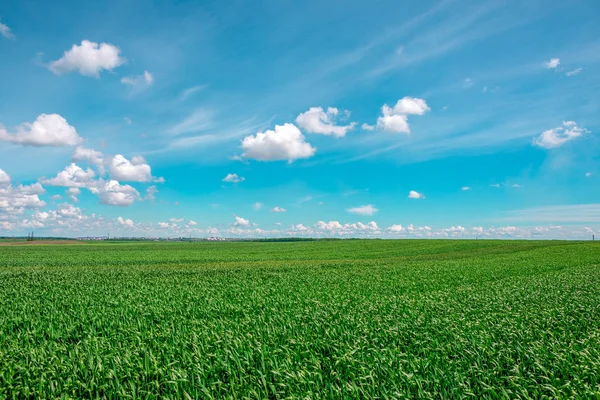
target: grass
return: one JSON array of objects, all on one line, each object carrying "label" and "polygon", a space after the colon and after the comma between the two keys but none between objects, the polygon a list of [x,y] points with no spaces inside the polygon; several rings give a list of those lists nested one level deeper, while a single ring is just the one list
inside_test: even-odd
[{"label": "grass", "polygon": [[600,398],[600,245],[588,242],[438,241],[405,240],[266,243],[104,243],[69,246],[40,245],[0,247],[0,398],[382,398]]}]

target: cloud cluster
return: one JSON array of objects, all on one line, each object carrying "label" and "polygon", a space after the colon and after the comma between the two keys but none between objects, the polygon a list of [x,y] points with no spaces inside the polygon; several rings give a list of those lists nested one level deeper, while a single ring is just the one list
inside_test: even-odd
[{"label": "cloud cluster", "polygon": [[559,147],[570,141],[575,139],[589,132],[587,129],[578,127],[575,121],[563,121],[562,126],[547,130],[538,137],[533,140],[534,145],[542,148],[549,149]]},{"label": "cloud cluster", "polygon": [[4,183],[0,187],[0,214],[17,215],[23,214],[25,210],[39,209],[47,204],[38,196],[46,191],[41,184],[37,183],[29,185],[25,185],[13,186],[10,182],[10,177],[7,182],[4,176]]},{"label": "cloud cluster", "polygon": [[378,117],[377,124],[378,128],[388,132],[399,133],[405,133],[407,134],[411,132],[408,123],[408,115],[422,115],[428,111],[430,111],[430,107],[426,104],[425,100],[411,97],[405,97],[400,99],[393,108],[384,103],[382,109],[382,116]]},{"label": "cloud cluster", "polygon": [[[339,126],[335,124],[339,111],[337,108],[329,107],[326,112],[320,107],[311,107],[307,112],[302,113],[295,119],[299,127],[310,133],[326,135],[332,135],[336,137],[344,137],[348,131],[352,130],[356,125],[355,121],[345,126]],[[346,112],[346,116],[350,113]]]}]

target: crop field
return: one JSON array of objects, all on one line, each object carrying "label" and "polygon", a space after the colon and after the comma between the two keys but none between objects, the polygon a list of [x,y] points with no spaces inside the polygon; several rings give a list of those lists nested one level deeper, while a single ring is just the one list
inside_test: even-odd
[{"label": "crop field", "polygon": [[0,246],[0,398],[208,398],[336,398],[600,398],[600,242],[402,240],[347,240],[335,241],[271,243],[251,242],[225,243],[108,243]]}]

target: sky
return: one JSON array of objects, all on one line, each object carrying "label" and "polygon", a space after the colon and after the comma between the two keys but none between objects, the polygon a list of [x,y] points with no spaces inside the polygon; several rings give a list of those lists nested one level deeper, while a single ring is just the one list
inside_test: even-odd
[{"label": "sky", "polygon": [[172,1],[110,0],[102,2],[11,0],[0,3],[0,236],[24,235],[33,230],[37,236],[262,237],[312,237],[589,239],[600,236],[600,23],[600,4],[595,0],[517,0],[331,1]]}]

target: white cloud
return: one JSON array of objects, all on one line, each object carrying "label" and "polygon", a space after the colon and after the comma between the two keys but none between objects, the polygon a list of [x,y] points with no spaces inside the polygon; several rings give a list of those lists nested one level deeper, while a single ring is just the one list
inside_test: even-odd
[{"label": "white cloud", "polygon": [[392,109],[389,106],[385,105],[382,108],[383,115],[377,119],[377,126],[385,131],[399,133],[410,133],[410,129],[408,123],[406,115],[398,115],[394,114]]},{"label": "white cloud", "polygon": [[104,175],[104,158],[103,153],[90,149],[82,147],[77,147],[71,159],[76,162],[85,162],[96,166],[100,175]]},{"label": "white cloud", "polygon": [[58,74],[70,72],[77,70],[84,76],[99,77],[99,73],[103,70],[111,70],[123,64],[125,60],[119,56],[120,49],[113,45],[105,43],[100,44],[86,40],[83,40],[79,46],[75,45],[69,50],[64,52],[63,57],[51,63],[49,68],[53,73]]},{"label": "white cloud", "polygon": [[312,107],[307,111],[301,114],[295,119],[298,126],[310,133],[328,135],[332,135],[336,137],[344,137],[348,131],[352,130],[356,125],[355,121],[345,126],[339,126],[335,124],[339,111],[337,108],[329,107],[326,112],[320,107]]},{"label": "white cloud", "polygon": [[235,216],[235,219],[234,226],[239,226],[246,227],[250,226],[250,221],[241,217]]},{"label": "white cloud", "polygon": [[2,23],[0,23],[0,35],[1,35],[6,38],[10,39],[14,38],[14,34],[12,33],[10,28],[6,25]]},{"label": "white cloud", "polygon": [[94,171],[89,168],[84,170],[73,162],[62,171],[57,174],[56,177],[49,179],[42,179],[41,183],[53,186],[72,187],[93,187],[95,175]]},{"label": "white cloud", "polygon": [[173,223],[180,223],[184,221],[186,219],[182,218],[170,218],[169,221]]},{"label": "white cloud", "polygon": [[572,76],[578,75],[584,69],[582,68],[578,68],[571,71],[566,72],[565,75],[569,77]]},{"label": "white cloud", "polygon": [[123,181],[146,182],[152,181],[151,167],[146,162],[143,157],[139,156],[132,157],[131,161],[127,159],[121,154],[117,154],[111,159],[109,172],[112,179]]},{"label": "white cloud", "polygon": [[348,212],[358,214],[360,215],[371,216],[377,212],[379,210],[370,204],[367,205],[364,205],[347,209]]},{"label": "white cloud", "polygon": [[363,123],[361,127],[363,130],[368,131],[372,131],[376,128],[375,127],[374,125],[370,125],[366,123]]},{"label": "white cloud", "polygon": [[254,210],[256,211],[260,210],[263,206],[263,203],[259,202],[256,202],[253,206]]},{"label": "white cloud", "polygon": [[560,62],[560,59],[558,58],[551,58],[549,61],[544,64],[546,68],[551,69],[555,69],[559,66]]},{"label": "white cloud", "polygon": [[272,207],[271,212],[279,213],[282,213],[287,212],[287,209],[280,207],[277,206],[273,208]]},{"label": "white cloud", "polygon": [[587,129],[578,127],[574,121],[563,121],[562,126],[545,131],[538,137],[533,139],[533,144],[539,147],[547,149],[559,147],[568,142],[589,132]]},{"label": "white cloud", "polygon": [[465,78],[462,83],[462,86],[465,88],[469,88],[473,86],[474,84],[473,80],[470,78]]},{"label": "white cloud", "polygon": [[467,186],[464,186],[460,189],[463,191],[467,191],[471,190],[471,187]]},{"label": "white cloud", "polygon": [[16,132],[11,134],[4,127],[0,125],[0,141],[6,141],[23,145],[40,146],[74,146],[81,143],[82,139],[77,133],[74,127],[70,126],[64,118],[57,114],[40,114],[33,123],[24,123],[17,127]]},{"label": "white cloud", "polygon": [[236,174],[235,173],[233,174],[229,173],[226,177],[222,179],[223,182],[236,183],[238,183],[244,181],[245,179],[244,177],[240,177]]},{"label": "white cloud", "polygon": [[393,111],[395,114],[410,115],[422,115],[428,111],[430,111],[430,108],[423,99],[410,97],[406,96],[398,101],[394,107]]},{"label": "white cloud", "polygon": [[309,158],[315,154],[316,149],[306,142],[305,138],[297,127],[292,124],[287,123],[283,125],[276,125],[274,130],[269,130],[245,137],[242,142],[242,147],[245,151],[243,157],[264,161],[286,160],[290,163],[297,159]]},{"label": "white cloud", "polygon": [[500,188],[501,184],[497,183],[498,184],[492,184],[490,185],[491,187]]},{"label": "white cloud", "polygon": [[47,204],[39,198],[39,194],[46,192],[40,183],[36,183],[31,185],[25,185],[13,186],[9,184],[0,186],[0,214],[17,215],[22,214],[27,209],[35,209],[43,207]]},{"label": "white cloud", "polygon": [[10,184],[11,180],[11,178],[4,170],[0,169],[0,185],[6,185]]},{"label": "white cloud", "polygon": [[117,180],[108,180],[110,181],[99,180],[93,187],[89,188],[92,193],[97,194],[101,204],[120,206],[129,206],[136,200],[140,198],[139,193],[136,189],[129,185],[121,185]]},{"label": "white cloud", "polygon": [[196,221],[190,220],[188,222],[189,227],[190,226],[196,226],[199,224]]},{"label": "white cloud", "polygon": [[154,81],[152,74],[147,71],[143,71],[145,72],[141,75],[137,76],[125,77],[121,78],[121,83],[126,85],[135,86],[151,86]]},{"label": "white cloud", "polygon": [[392,225],[386,229],[388,231],[394,233],[404,232],[406,231],[402,225],[400,224],[394,224],[396,225]]},{"label": "white cloud", "polygon": [[587,172],[586,174],[585,172],[585,177],[589,177],[593,175],[592,174],[591,172]]},{"label": "white cloud", "polygon": [[[319,221],[314,226],[316,231],[326,233],[333,235],[357,235],[362,236],[367,235],[380,234],[380,229],[376,223],[372,221],[367,224],[364,224],[360,222],[349,224],[342,224],[338,221],[331,221],[327,222]],[[300,232],[300,229],[297,229],[297,225],[294,230]],[[312,233],[308,231],[304,233]]]},{"label": "white cloud", "polygon": [[126,227],[134,227],[135,225],[135,223],[130,219],[125,219],[120,216],[117,219],[118,223]]},{"label": "white cloud", "polygon": [[70,187],[66,192],[66,193],[72,201],[76,203],[80,200],[77,199],[81,192],[79,188],[75,187]]},{"label": "white cloud", "polygon": [[408,198],[411,199],[424,199],[425,197],[423,194],[413,190],[412,189],[409,193]]},{"label": "white cloud", "polygon": [[130,87],[129,95],[134,95],[138,94],[152,85],[154,81],[154,79],[151,73],[145,70],[142,75],[125,77],[121,78],[121,83]]},{"label": "white cloud", "polygon": [[56,195],[53,195],[49,198],[52,200],[58,200],[62,199],[62,196],[58,194],[54,194]]},{"label": "white cloud", "polygon": [[386,103],[382,108],[382,116],[379,117],[377,121],[377,127],[385,131],[399,133],[411,133],[408,123],[408,115],[422,115],[431,109],[430,108],[423,99],[415,98],[407,96],[399,100],[393,108],[389,107]]},{"label": "white cloud", "polygon": [[155,200],[155,194],[159,192],[156,186],[154,185],[150,186],[146,189],[146,199],[150,201],[150,202],[154,202]]},{"label": "white cloud", "polygon": [[516,188],[520,188],[521,186],[521,185],[514,183],[516,184],[512,184],[511,187]]}]

